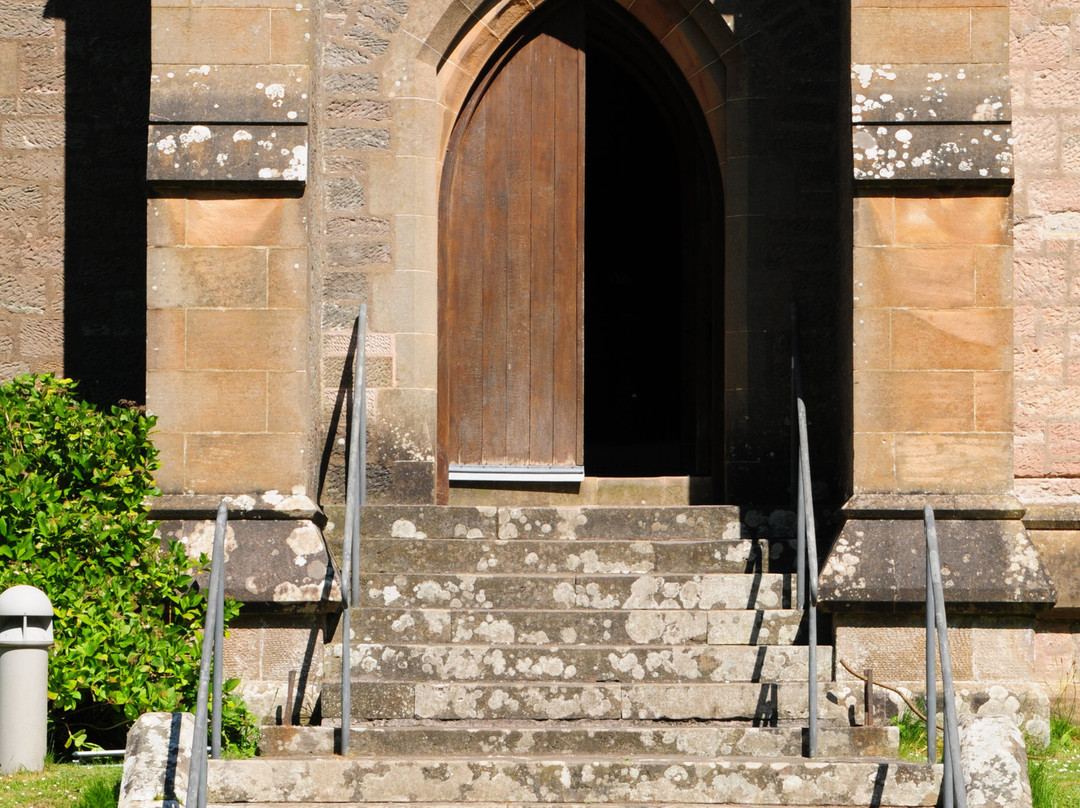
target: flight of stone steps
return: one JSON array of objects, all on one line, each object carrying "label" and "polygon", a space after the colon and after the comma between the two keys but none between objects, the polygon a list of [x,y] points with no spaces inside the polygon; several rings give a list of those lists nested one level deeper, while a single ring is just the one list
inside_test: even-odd
[{"label": "flight of stone steps", "polygon": [[[940,774],[928,765],[895,761],[896,730],[855,726],[862,718],[854,698],[831,688],[831,649],[819,649],[819,711],[823,721],[818,759],[806,760],[807,648],[800,642],[801,613],[791,608],[793,555],[789,540],[741,539],[737,509],[721,507],[468,508],[387,506],[367,508],[362,522],[361,571],[362,606],[353,615],[351,758],[334,758],[334,716],[340,716],[340,682],[325,681],[322,696],[323,727],[276,727],[264,732],[263,757],[211,769],[211,803],[219,805],[368,805],[421,801],[433,808],[464,803],[481,808],[512,805],[847,805],[910,806],[936,804]],[[340,643],[329,646],[324,672],[328,681],[340,670]]]}]

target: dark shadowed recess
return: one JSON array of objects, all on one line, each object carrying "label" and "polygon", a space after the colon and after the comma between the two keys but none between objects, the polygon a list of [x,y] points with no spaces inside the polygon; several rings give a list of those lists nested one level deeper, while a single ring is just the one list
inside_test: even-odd
[{"label": "dark shadowed recess", "polygon": [[145,402],[146,307],[145,302],[146,267],[145,156],[150,84],[150,4],[141,0],[111,0],[104,2],[49,0],[44,15],[65,20],[66,38],[65,264],[64,359],[65,374],[80,381],[81,394],[98,406],[124,401]]}]

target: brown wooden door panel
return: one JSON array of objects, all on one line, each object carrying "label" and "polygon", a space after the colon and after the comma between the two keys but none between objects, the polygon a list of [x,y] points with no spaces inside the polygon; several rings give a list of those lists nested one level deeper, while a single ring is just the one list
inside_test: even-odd
[{"label": "brown wooden door panel", "polygon": [[561,14],[559,28],[538,31],[510,53],[464,111],[453,136],[446,164],[441,206],[440,440],[450,464],[546,466],[582,464],[583,318],[583,264],[584,54],[580,47],[581,23]]}]

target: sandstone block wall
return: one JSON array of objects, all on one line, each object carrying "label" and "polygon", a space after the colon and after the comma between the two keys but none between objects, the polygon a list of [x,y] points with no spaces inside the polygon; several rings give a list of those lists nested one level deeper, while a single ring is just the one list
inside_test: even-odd
[{"label": "sandstone block wall", "polygon": [[855,199],[856,221],[854,259],[855,385],[855,491],[913,491],[970,493],[1007,491],[1011,483],[1011,324],[1008,232],[1005,221],[1009,208],[1008,197],[1000,195],[956,195],[925,191],[911,195],[864,195]]},{"label": "sandstone block wall", "polygon": [[63,372],[64,298],[64,155],[65,23],[46,13],[45,2],[7,3],[0,10],[0,379],[8,379],[21,372]]},{"label": "sandstone block wall", "polygon": [[1010,66],[1013,86],[1017,173],[1012,224],[1014,234],[1016,315],[1014,328],[1016,403],[1015,419],[1016,491],[1023,500],[1031,502],[1061,502],[1080,493],[1080,350],[1077,270],[1080,266],[1080,118],[1076,109],[1080,62],[1077,57],[1078,11],[1073,5],[1036,0],[1016,0],[1012,3]]},{"label": "sandstone block wall", "polygon": [[1012,166],[1007,48],[1009,11],[1005,0],[947,3],[856,0],[852,4],[851,84],[855,191],[854,208],[854,492],[918,491],[985,494],[1010,490],[1012,483],[1012,295],[1009,221]]},{"label": "sandstone block wall", "polygon": [[147,407],[159,418],[156,442],[163,455],[159,486],[168,494],[258,493],[276,489],[291,494],[312,489],[318,457],[312,433],[309,238],[307,208],[302,194],[307,175],[307,144],[310,101],[310,9],[303,3],[164,0],[154,5],[151,43],[150,124],[147,140],[147,177],[155,191],[147,212]]},{"label": "sandstone block wall", "polygon": [[288,198],[251,198],[191,192],[185,196],[150,200],[148,218],[147,406],[159,419],[154,442],[163,455],[157,484],[167,493],[259,492],[303,486],[309,478],[308,295],[306,232],[300,200]]}]

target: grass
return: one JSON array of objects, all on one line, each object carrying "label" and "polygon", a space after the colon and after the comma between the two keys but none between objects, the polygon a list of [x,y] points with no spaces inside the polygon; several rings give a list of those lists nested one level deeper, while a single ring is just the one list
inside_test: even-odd
[{"label": "grass", "polygon": [[1073,723],[1071,715],[1055,713],[1050,718],[1050,744],[1044,749],[1034,750],[1029,747],[1028,770],[1031,784],[1033,808],[1080,808],[1080,727]]},{"label": "grass", "polygon": [[67,763],[61,764],[49,763],[41,773],[22,772],[10,775],[0,775],[0,808],[116,808],[119,785],[122,772],[120,766],[92,766]]},{"label": "grass", "polygon": [[927,733],[926,722],[909,709],[900,715],[895,717],[891,720],[899,729],[899,754],[902,759],[917,761],[925,761],[927,757]]},{"label": "grass", "polygon": [[[1050,720],[1050,743],[1044,748],[1028,747],[1028,770],[1032,793],[1033,808],[1080,808],[1080,728],[1074,723],[1070,714],[1054,713]],[[917,761],[925,761],[927,752],[926,722],[910,710],[892,720],[899,729],[899,753],[902,758]],[[939,760],[941,752],[941,732],[938,736]]]}]

